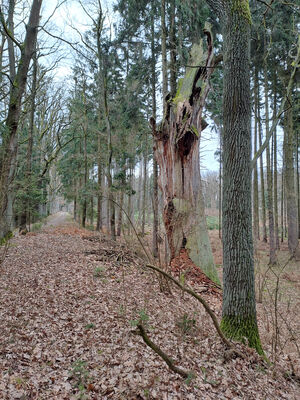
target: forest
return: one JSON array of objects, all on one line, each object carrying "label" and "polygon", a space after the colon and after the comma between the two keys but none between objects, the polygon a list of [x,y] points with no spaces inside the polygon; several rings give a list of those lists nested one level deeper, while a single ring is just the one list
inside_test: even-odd
[{"label": "forest", "polygon": [[294,0],[0,0],[0,395],[0,399],[122,399],[126,400],[217,399],[299,399],[300,387],[300,172],[300,5]]}]

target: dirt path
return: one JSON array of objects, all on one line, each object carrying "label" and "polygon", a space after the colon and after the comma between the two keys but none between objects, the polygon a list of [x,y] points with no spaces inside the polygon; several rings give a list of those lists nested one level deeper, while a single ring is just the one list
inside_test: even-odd
[{"label": "dirt path", "polygon": [[[136,255],[127,249],[132,246],[113,243],[103,236],[96,236],[75,226],[65,213],[59,213],[50,219],[43,231],[13,239],[7,257],[0,274],[0,399],[42,400],[63,399],[69,400],[82,399],[164,400],[213,399],[296,399],[298,389],[294,382],[288,382],[277,370],[269,371],[258,360],[251,350],[244,360],[234,360],[224,361],[224,349],[205,313],[194,300],[182,295],[174,287],[171,295],[160,293],[157,279],[154,275],[142,270]],[[151,337],[182,367],[195,372],[196,376],[189,385],[180,377],[170,372],[162,360],[146,347],[139,336],[135,334],[134,321],[142,317]],[[220,316],[220,299],[205,298]]]},{"label": "dirt path", "polygon": [[74,226],[74,222],[72,217],[69,213],[61,211],[48,217],[44,226],[43,229],[51,228],[55,227],[68,225],[69,226]]}]

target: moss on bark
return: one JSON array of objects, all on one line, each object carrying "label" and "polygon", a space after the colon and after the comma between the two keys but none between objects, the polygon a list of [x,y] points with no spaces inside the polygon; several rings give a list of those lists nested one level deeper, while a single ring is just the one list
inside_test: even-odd
[{"label": "moss on bark", "polygon": [[259,355],[264,355],[264,353],[260,340],[255,316],[248,317],[234,316],[223,316],[220,326],[224,334],[227,338],[247,344],[251,347],[256,349]]},{"label": "moss on bark", "polygon": [[248,23],[250,25],[252,24],[251,11],[250,12],[249,1],[247,0],[233,0],[232,3],[231,10],[233,14],[236,13],[237,13],[243,17]]}]

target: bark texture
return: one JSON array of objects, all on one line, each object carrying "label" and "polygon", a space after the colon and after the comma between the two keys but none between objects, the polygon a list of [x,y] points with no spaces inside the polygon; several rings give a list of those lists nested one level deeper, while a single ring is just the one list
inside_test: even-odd
[{"label": "bark texture", "polygon": [[[204,103],[209,90],[209,78],[213,70],[214,59],[212,45],[212,39],[210,31],[206,28],[205,33],[207,37],[208,47],[207,53],[203,53],[202,42],[198,45],[193,47],[189,65],[196,66],[187,68],[185,77],[179,81],[176,97],[168,100],[165,116],[160,127],[155,133],[155,157],[160,168],[159,183],[163,196],[163,216],[167,237],[171,260],[177,256],[181,248],[185,248],[193,262],[202,269],[205,274],[217,283],[218,277],[213,260],[211,248],[207,231],[204,210],[204,204],[202,196],[199,162],[199,141],[201,132],[207,125],[202,118]],[[152,127],[156,123],[152,118]]]},{"label": "bark texture", "polygon": [[253,246],[251,212],[251,139],[250,120],[251,116],[250,97],[250,32],[251,18],[248,1],[242,1],[231,0],[224,3],[223,31],[224,57],[224,85],[223,108],[224,127],[223,134],[223,201],[222,205],[223,223],[223,280],[224,284],[223,295],[223,304],[221,328],[227,337],[237,340],[243,340],[247,338],[249,345],[256,348],[258,352],[262,354],[256,319],[253,253]]}]

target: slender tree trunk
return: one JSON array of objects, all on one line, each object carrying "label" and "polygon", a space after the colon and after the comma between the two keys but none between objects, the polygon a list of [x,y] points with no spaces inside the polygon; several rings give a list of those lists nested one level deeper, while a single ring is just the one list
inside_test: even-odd
[{"label": "slender tree trunk", "polygon": [[117,229],[117,236],[121,236],[123,220],[123,216],[124,198],[124,192],[126,184],[126,167],[125,164],[122,171],[121,184],[121,189],[119,203],[120,207],[119,208],[118,220]]},{"label": "slender tree trunk", "polygon": [[227,337],[242,341],[246,337],[250,346],[256,348],[259,353],[263,353],[259,337],[256,316],[254,269],[253,256],[252,218],[251,211],[251,136],[250,123],[251,115],[250,92],[250,33],[251,17],[248,1],[240,0],[241,1],[232,0],[224,2],[223,37],[224,82],[223,107],[224,124],[223,143],[223,280],[224,284],[223,295],[223,305],[221,327]]},{"label": "slender tree trunk", "polygon": [[300,131],[299,126],[298,129],[296,133],[296,170],[297,176],[296,180],[297,190],[298,210],[298,237],[300,240],[300,186],[299,167],[299,145],[300,145],[299,141],[299,137]]},{"label": "slender tree trunk", "polygon": [[[275,238],[275,245],[277,250],[280,250],[279,235],[278,210],[278,177],[277,156],[277,129],[275,129],[273,137],[273,141],[274,167],[274,216]],[[276,82],[276,75],[274,75],[273,85],[274,101],[273,107],[274,113],[275,118],[277,114],[277,103]]]},{"label": "slender tree trunk", "polygon": [[284,158],[282,164],[281,181],[281,243],[283,243],[284,239],[284,196],[285,198],[284,193],[285,192],[284,185],[285,187],[284,180]]},{"label": "slender tree trunk", "polygon": [[[97,217],[96,228],[97,232],[102,230],[102,157],[101,134],[99,130],[98,134],[97,143],[97,153],[98,151],[97,160],[97,212]],[[99,126],[100,124],[100,105],[99,103],[98,120]]]},{"label": "slender tree trunk", "polygon": [[[254,236],[255,242],[260,239],[259,218],[259,204],[258,181],[258,176],[257,161],[254,166],[253,175],[253,220]],[[257,68],[255,68],[254,79],[254,102],[255,102],[254,106],[255,110],[254,121],[254,153],[256,153],[257,149],[258,125],[257,117],[258,101],[258,92],[257,94],[258,86],[258,75]]]},{"label": "slender tree trunk", "polygon": [[284,141],[284,152],[285,168],[284,172],[285,178],[286,203],[287,215],[288,243],[290,254],[300,259],[300,251],[298,243],[298,228],[297,203],[295,186],[294,165],[294,141],[293,118],[293,110],[290,106],[286,112],[285,118]]},{"label": "slender tree trunk", "polygon": [[[269,253],[270,251],[269,260],[269,265],[275,265],[277,261],[275,244],[274,225],[273,200],[273,185],[272,166],[272,162],[271,158],[270,149],[271,144],[269,143],[266,150],[267,166],[267,193],[268,197],[267,206],[269,226]],[[265,104],[265,119],[266,137],[269,133],[269,109],[268,88],[267,65],[266,57],[265,59],[264,64],[264,82]]]},{"label": "slender tree trunk", "polygon": [[220,153],[219,158],[220,156],[219,163],[219,205],[218,203],[219,211],[219,238],[222,239],[222,173],[223,175],[222,166],[222,154],[223,150],[222,145],[222,130],[220,130],[220,139],[219,137],[220,143]]},{"label": "slender tree trunk", "polygon": [[83,142],[84,164],[84,178],[83,182],[84,188],[83,198],[82,215],[82,226],[84,227],[86,226],[87,210],[87,193],[88,187],[87,189],[88,177],[88,170],[87,149],[87,129],[88,129],[86,102],[85,86],[85,82],[84,81],[83,96],[84,111],[83,132],[84,136],[83,138]]},{"label": "slender tree trunk", "polygon": [[[153,155],[153,199],[152,203],[153,209],[153,218],[152,247],[152,251],[154,258],[158,257],[158,219],[158,168],[157,161]],[[154,14],[155,10],[154,1],[151,4],[151,83],[152,105],[152,117],[155,122],[156,120],[156,114],[157,110],[156,99],[156,66],[155,43],[155,35]],[[156,126],[154,123],[152,132],[153,136],[153,141],[156,130]]]},{"label": "slender tree trunk", "polygon": [[91,211],[91,216],[90,220],[93,231],[94,229],[94,199],[92,194],[90,201]]},{"label": "slender tree trunk", "polygon": [[36,100],[37,82],[37,71],[38,65],[37,60],[37,56],[36,51],[33,57],[33,71],[32,86],[31,101],[30,116],[29,133],[28,140],[26,169],[27,183],[27,201],[25,213],[27,222],[30,227],[31,220],[30,215],[31,217],[31,203],[30,198],[32,181],[31,177],[32,173],[32,162],[33,140],[34,131],[35,113],[36,106],[35,104]]},{"label": "slender tree trunk", "polygon": [[143,163],[141,158],[139,168],[139,173],[137,185],[137,210],[138,214],[137,221],[139,227],[140,227],[142,219],[142,212],[143,214],[142,205],[142,195],[143,177]]},{"label": "slender tree trunk", "polygon": [[[128,202],[127,213],[131,221],[132,221],[132,196],[130,193],[128,196]],[[133,185],[133,173],[134,167],[131,165],[129,165],[129,184],[131,189]],[[127,221],[128,227],[128,235],[132,234],[131,233],[131,225],[129,221]]]},{"label": "slender tree trunk", "polygon": [[176,7],[175,0],[170,0],[170,33],[169,37],[170,45],[170,93],[172,98],[176,96],[177,76],[176,53],[176,31],[175,27]]},{"label": "slender tree trunk", "polygon": [[147,167],[148,153],[147,149],[148,145],[148,136],[146,132],[146,147],[143,158],[143,184],[142,203],[142,215],[141,232],[143,236],[145,233],[145,224],[146,206],[146,201],[147,177]]},{"label": "slender tree trunk", "polygon": [[166,4],[165,0],[161,0],[161,42],[162,64],[162,82],[163,88],[162,92],[163,98],[163,114],[165,115],[167,107],[166,100],[167,95],[168,91],[168,80],[167,59],[167,53],[166,44],[167,40],[166,19]]},{"label": "slender tree trunk", "polygon": [[[264,176],[263,159],[263,153],[260,158],[260,172],[261,194],[262,215],[263,233],[263,240],[266,244],[267,242],[267,236],[266,217],[266,211],[265,190],[265,180]],[[261,147],[262,143],[262,136],[263,136],[261,120],[260,112],[260,108],[259,87],[259,82],[258,85],[258,97],[257,99],[258,103],[257,114],[258,120],[259,136],[258,134],[259,142],[259,147]]]}]

